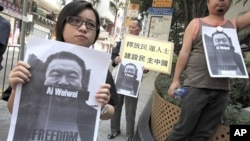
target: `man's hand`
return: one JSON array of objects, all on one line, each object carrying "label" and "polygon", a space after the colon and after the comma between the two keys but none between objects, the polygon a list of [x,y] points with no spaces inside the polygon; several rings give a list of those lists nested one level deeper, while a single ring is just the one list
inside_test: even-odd
[{"label": "man's hand", "polygon": [[144,74],[149,72],[149,70],[145,69],[143,71]]},{"label": "man's hand", "polygon": [[116,65],[120,63],[121,62],[121,58],[122,57],[118,56],[114,58],[116,59],[114,60]]},{"label": "man's hand", "polygon": [[174,97],[174,93],[175,89],[179,88],[180,87],[180,83],[178,82],[173,81],[168,90],[168,94],[170,97]]},{"label": "man's hand", "polygon": [[144,74],[149,72],[149,70],[145,69],[143,65],[142,69]]}]

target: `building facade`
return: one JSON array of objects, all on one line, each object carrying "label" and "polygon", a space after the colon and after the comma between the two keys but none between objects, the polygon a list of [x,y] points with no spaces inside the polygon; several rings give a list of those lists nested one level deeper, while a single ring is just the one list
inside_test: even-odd
[{"label": "building facade", "polygon": [[[11,25],[11,33],[9,41],[9,44],[20,44],[20,36],[21,28],[24,6],[24,2],[27,2],[27,28],[25,31],[25,37],[33,36],[36,37],[48,39],[52,39],[53,37],[54,29],[57,17],[59,13],[63,6],[74,0],[15,0],[0,0],[0,4],[4,5],[4,11],[2,11],[1,15],[10,21]],[[114,39],[117,31],[119,32],[120,26],[116,32],[116,27],[115,27],[117,15],[118,10],[119,0],[85,0],[91,2],[96,9],[99,13],[101,22],[101,33],[99,39],[100,40],[99,45],[102,45],[101,50],[108,52],[111,52],[112,48],[110,48],[114,46]],[[118,19],[121,20],[123,19]]]}]

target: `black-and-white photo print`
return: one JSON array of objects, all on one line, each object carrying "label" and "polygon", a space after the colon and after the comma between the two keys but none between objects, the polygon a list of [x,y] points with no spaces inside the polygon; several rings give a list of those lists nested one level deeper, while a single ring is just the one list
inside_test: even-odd
[{"label": "black-and-white photo print", "polygon": [[115,80],[117,91],[118,94],[122,94],[127,96],[136,97],[138,96],[138,93],[141,82],[143,71],[143,65],[140,63],[136,62],[132,62],[126,59],[123,59],[121,63],[119,64],[118,69],[116,76],[116,80]]},{"label": "black-and-white photo print", "polygon": [[[100,85],[104,83],[106,79],[110,55],[101,52],[74,45],[56,41],[33,38],[29,38],[24,61],[30,65],[30,72],[33,76],[28,83],[21,85],[16,89],[15,106],[14,111],[12,115],[12,119],[9,134],[8,141],[24,141],[57,140],[66,141],[70,140],[81,141],[85,140],[94,141],[96,140],[100,116],[100,106],[95,98],[95,94]],[[98,56],[94,58],[91,56]],[[105,60],[101,62],[100,60]]]},{"label": "black-and-white photo print", "polygon": [[216,28],[203,26],[205,27],[202,27],[202,34],[206,58],[209,71],[211,77],[218,77],[239,78],[248,78],[248,74],[246,68],[243,58],[237,35],[236,30],[231,28],[227,28],[217,27]]}]

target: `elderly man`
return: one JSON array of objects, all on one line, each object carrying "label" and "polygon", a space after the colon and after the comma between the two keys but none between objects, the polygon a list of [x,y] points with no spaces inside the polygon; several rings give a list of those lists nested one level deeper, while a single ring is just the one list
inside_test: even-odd
[{"label": "elderly man", "polygon": [[[121,117],[122,107],[125,99],[126,119],[126,131],[127,141],[133,141],[134,133],[134,129],[136,112],[137,106],[138,98],[131,97],[129,96],[119,95],[119,102],[115,107],[115,113],[113,117],[111,119],[111,133],[108,134],[108,139],[110,139],[114,138],[120,134],[121,133],[120,128]],[[142,28],[142,24],[140,20],[136,19],[132,19],[130,22],[129,27],[129,34],[135,35],[139,35],[140,32]],[[119,54],[120,52],[121,42],[118,42],[118,43],[115,49],[113,50],[111,58],[112,62],[112,66],[114,67],[120,63],[121,63],[121,58]]]}]

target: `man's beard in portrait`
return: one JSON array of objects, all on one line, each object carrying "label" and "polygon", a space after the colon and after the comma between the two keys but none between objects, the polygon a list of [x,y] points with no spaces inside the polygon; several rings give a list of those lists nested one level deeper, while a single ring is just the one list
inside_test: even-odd
[{"label": "man's beard in portrait", "polygon": [[230,50],[230,46],[226,45],[219,45],[221,46],[216,46],[216,50],[215,52],[217,60],[218,66],[219,69],[222,70],[234,70],[236,69],[236,65],[235,61],[233,57],[235,53],[234,52],[231,48]]},{"label": "man's beard in portrait", "polygon": [[122,83],[124,89],[129,90],[133,89],[133,85],[134,81],[136,81],[135,77],[134,79],[134,74],[127,74],[129,73],[125,74],[125,76],[122,81],[123,85]]}]

